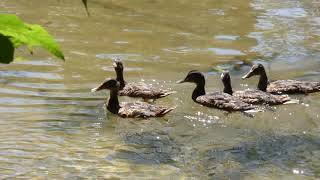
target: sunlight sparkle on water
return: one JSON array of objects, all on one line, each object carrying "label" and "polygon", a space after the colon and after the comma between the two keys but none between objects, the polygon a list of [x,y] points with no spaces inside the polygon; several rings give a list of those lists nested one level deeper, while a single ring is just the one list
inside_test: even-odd
[{"label": "sunlight sparkle on water", "polygon": [[294,169],[292,170],[293,174],[304,174],[304,171],[302,170],[296,169]]}]

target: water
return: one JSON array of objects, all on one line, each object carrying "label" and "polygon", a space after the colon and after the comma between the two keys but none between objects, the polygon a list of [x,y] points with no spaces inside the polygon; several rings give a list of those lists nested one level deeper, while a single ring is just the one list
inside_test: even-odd
[{"label": "water", "polygon": [[[221,111],[202,107],[194,103],[191,99],[192,84],[175,84],[176,81],[184,77],[189,70],[196,69],[205,72],[207,81],[207,91],[221,90],[220,76],[216,69],[225,69],[231,72],[234,89],[256,88],[257,77],[244,81],[239,79],[250,67],[252,62],[264,63],[271,79],[281,79],[320,80],[319,30],[320,23],[319,10],[319,2],[315,0],[265,0],[193,1],[189,0],[169,1],[148,0],[140,1],[89,1],[91,16],[87,17],[80,1],[52,0],[45,1],[39,0],[24,1],[4,0],[0,2],[0,12],[16,13],[28,23],[38,23],[46,27],[58,40],[65,54],[67,61],[63,62],[54,58],[42,49],[36,48],[32,57],[24,47],[16,51],[17,62],[9,65],[0,65],[0,178],[69,178],[75,179],[89,177],[97,178],[160,179],[312,179],[320,178],[320,102],[320,94],[315,93],[307,96],[293,96],[300,100],[301,104],[277,106],[250,118],[238,113],[227,114]],[[178,93],[157,101],[158,104],[177,105],[177,109],[163,118],[144,120],[122,119],[105,111],[104,106],[108,92],[94,93],[89,91],[107,77],[114,77],[111,58],[121,57],[125,64],[125,77],[127,81],[143,81],[154,86],[174,89]],[[120,101],[132,101],[139,100],[124,97]]]}]

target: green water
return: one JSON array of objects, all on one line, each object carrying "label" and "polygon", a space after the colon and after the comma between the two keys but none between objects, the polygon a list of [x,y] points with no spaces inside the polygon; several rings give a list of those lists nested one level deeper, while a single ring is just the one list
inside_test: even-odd
[{"label": "green water", "polygon": [[[125,0],[121,1],[103,0],[89,0],[89,7],[91,17],[87,17],[81,1],[53,0],[31,0],[27,1],[9,0],[1,0],[0,5],[0,12],[14,13],[29,23],[37,23],[46,27],[59,42],[66,56],[66,63],[56,59],[41,49],[36,49],[33,56],[29,54],[26,48],[21,48],[16,51],[17,62],[9,65],[0,65],[0,179],[30,178],[43,179],[78,179],[90,177],[97,179],[119,178],[128,179],[313,179],[320,178],[320,92],[304,96],[298,95],[293,97],[300,100],[300,104],[277,106],[250,118],[238,113],[227,114],[221,111],[200,106],[191,100],[192,84],[175,84],[176,81],[184,77],[189,70],[196,69],[203,71],[206,75],[208,92],[221,89],[220,75],[214,69],[225,69],[230,71],[234,89],[256,88],[257,78],[241,81],[241,76],[250,68],[251,63],[260,62],[264,63],[271,79],[294,79],[320,81],[320,54],[319,50],[320,22],[319,2],[315,0],[227,0],[205,0],[201,1],[185,0]],[[143,81],[154,86],[172,89],[179,93],[159,100],[155,103],[171,106],[178,105],[177,109],[163,118],[144,120],[122,119],[105,111],[104,106],[108,92],[90,93],[90,89],[94,87],[107,77],[114,77],[112,62],[113,57],[121,57],[125,65],[125,77],[127,81]],[[133,101],[140,100],[123,97],[120,101]]]}]

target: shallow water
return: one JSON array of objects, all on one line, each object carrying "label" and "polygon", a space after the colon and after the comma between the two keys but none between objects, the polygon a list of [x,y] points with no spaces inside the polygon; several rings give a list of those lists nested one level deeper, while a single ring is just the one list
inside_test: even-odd
[{"label": "shallow water", "polygon": [[[89,1],[90,18],[86,16],[84,9],[79,1],[53,0],[32,0],[28,1],[2,0],[0,4],[0,12],[16,13],[27,22],[40,24],[46,27],[58,40],[66,56],[66,62],[57,60],[41,49],[36,48],[32,57],[24,47],[16,51],[17,62],[9,65],[0,65],[0,178],[78,178],[91,177],[95,178],[170,179],[312,179],[320,177],[320,92],[304,96],[298,95],[293,97],[300,100],[300,103],[273,107],[251,119],[239,113],[227,114],[218,110],[205,108],[194,103],[191,99],[192,84],[175,84],[176,81],[184,77],[189,70],[196,69],[205,72],[207,80],[207,91],[221,90],[220,76],[216,69],[225,69],[231,72],[234,89],[256,88],[257,78],[244,81],[240,78],[250,67],[252,63],[259,62],[265,64],[271,79],[320,80],[319,30],[320,24],[319,2],[315,0],[252,0],[205,1],[177,0],[109,1],[95,0]],[[104,106],[108,92],[90,93],[90,89],[106,78],[114,76],[111,60],[115,57],[123,58],[125,65],[125,77],[127,81],[143,81],[157,86],[176,90],[178,93],[157,101],[156,104],[177,105],[177,109],[163,118],[144,120],[122,119],[105,111]],[[134,101],[139,99],[121,98],[121,101]]]}]

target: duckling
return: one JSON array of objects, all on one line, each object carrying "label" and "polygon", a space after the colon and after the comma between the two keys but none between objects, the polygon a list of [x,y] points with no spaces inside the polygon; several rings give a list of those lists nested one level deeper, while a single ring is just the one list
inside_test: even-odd
[{"label": "duckling", "polygon": [[253,65],[249,72],[241,78],[244,79],[249,78],[256,75],[259,75],[260,77],[258,85],[258,89],[265,92],[281,94],[282,93],[305,93],[305,94],[314,92],[319,91],[320,91],[320,82],[296,81],[298,80],[278,80],[273,82],[269,82],[265,69],[263,65],[259,63],[260,64]]},{"label": "duckling", "polygon": [[230,72],[223,72],[221,75],[221,79],[224,85],[224,89],[223,92],[237,97],[239,98],[243,101],[250,104],[263,104],[274,105],[283,104],[290,101],[292,99],[287,95],[276,95],[266,92],[259,90],[251,90],[237,91],[233,91],[232,88],[231,83],[231,79],[229,73]]},{"label": "duckling", "polygon": [[168,108],[168,107],[156,105],[152,105],[147,103],[139,102],[132,103],[124,102],[120,104],[119,103],[118,96],[118,92],[120,87],[120,83],[117,80],[113,79],[106,79],[104,82],[95,88],[90,91],[94,92],[99,91],[105,89],[110,90],[110,97],[108,103],[107,108],[110,112],[114,114],[118,114],[120,117],[127,118],[140,118],[157,117],[161,117],[165,115],[175,109],[175,107]]},{"label": "duckling", "polygon": [[151,86],[141,82],[137,83],[129,83],[125,82],[123,75],[123,69],[124,69],[122,61],[119,59],[115,59],[113,65],[116,72],[116,79],[120,84],[119,95],[121,96],[138,97],[142,97],[144,100],[153,99],[153,100],[164,97],[176,92],[172,91],[169,91],[155,88]]},{"label": "duckling", "polygon": [[228,111],[244,111],[251,110],[256,108],[256,106],[246,103],[242,101],[238,98],[229,94],[222,92],[215,92],[208,94],[206,94],[205,89],[205,80],[204,75],[200,72],[196,70],[191,70],[188,74],[185,78],[185,79],[179,81],[176,83],[182,83],[187,82],[194,83],[196,84],[196,88],[194,90],[192,94],[192,98],[194,102],[201,104],[205,106],[210,107],[221,109]]}]

